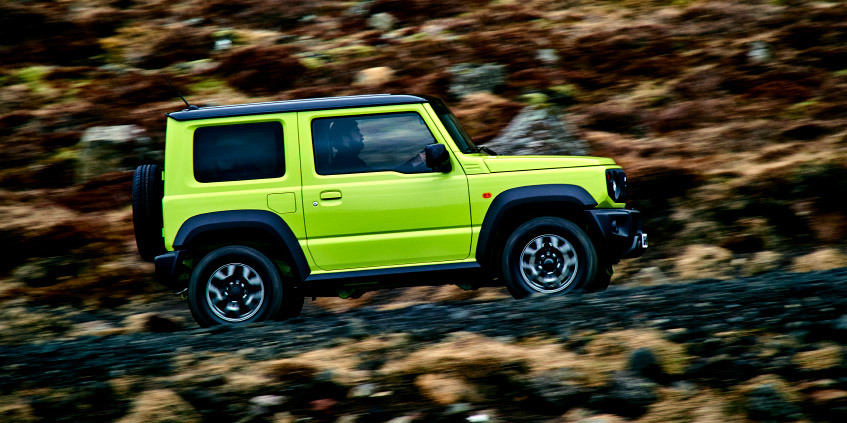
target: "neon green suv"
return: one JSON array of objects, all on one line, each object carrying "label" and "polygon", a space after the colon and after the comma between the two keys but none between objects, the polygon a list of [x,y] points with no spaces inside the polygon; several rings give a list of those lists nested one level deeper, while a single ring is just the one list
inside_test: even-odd
[{"label": "neon green suv", "polygon": [[133,193],[134,228],[139,251],[143,259],[155,262],[156,276],[187,297],[191,313],[201,326],[244,323],[298,316],[305,297],[329,296],[356,297],[367,291],[388,287],[454,283],[466,288],[504,284],[517,299],[534,293],[549,294],[602,290],[608,286],[613,264],[623,258],[640,256],[648,245],[638,211],[625,209],[626,176],[611,158],[550,156],[505,157],[474,144],[449,109],[437,97],[402,95],[367,95],[186,109],[168,114],[164,171],[156,165],[141,165],[134,174]]}]

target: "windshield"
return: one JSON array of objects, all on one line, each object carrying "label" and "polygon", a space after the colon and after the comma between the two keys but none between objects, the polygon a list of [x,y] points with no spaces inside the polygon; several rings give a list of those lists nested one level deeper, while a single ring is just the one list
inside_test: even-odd
[{"label": "windshield", "polygon": [[426,96],[425,98],[429,101],[435,112],[448,132],[459,148],[464,153],[473,152],[476,148],[471,138],[463,128],[457,119],[440,99]]}]

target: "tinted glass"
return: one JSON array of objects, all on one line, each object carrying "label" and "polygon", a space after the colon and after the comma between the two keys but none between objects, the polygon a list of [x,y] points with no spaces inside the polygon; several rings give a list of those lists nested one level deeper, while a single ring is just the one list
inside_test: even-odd
[{"label": "tinted glass", "polygon": [[196,130],[194,134],[194,171],[195,179],[200,182],[216,182],[273,178],[284,176],[284,160],[282,126],[279,122],[256,123],[203,127]]},{"label": "tinted glass", "polygon": [[433,109],[450,135],[461,151],[467,152],[473,148],[474,144],[471,139],[458,120],[441,100],[434,97],[426,97],[430,102]]},{"label": "tinted glass", "polygon": [[420,173],[434,171],[425,166],[425,158],[423,154],[425,147],[437,142],[420,115],[414,112],[395,113],[344,117],[321,118],[313,120],[312,125],[316,170],[322,175],[382,171],[394,171],[404,173]]}]

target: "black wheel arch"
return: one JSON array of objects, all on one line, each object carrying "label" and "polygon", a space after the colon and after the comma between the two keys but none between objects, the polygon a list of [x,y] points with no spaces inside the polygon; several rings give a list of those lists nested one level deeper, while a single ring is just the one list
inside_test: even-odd
[{"label": "black wheel arch", "polygon": [[498,239],[498,233],[507,235],[519,225],[532,218],[549,215],[567,218],[578,224],[591,224],[584,218],[584,211],[595,207],[597,203],[591,195],[583,188],[577,185],[567,184],[544,184],[512,188],[502,192],[496,196],[489,207],[482,224],[477,244],[476,255],[476,261],[485,266],[492,260],[492,253],[496,255],[499,243],[503,240],[501,235]]},{"label": "black wheel arch", "polygon": [[192,250],[208,248],[210,239],[222,239],[230,243],[246,243],[243,241],[259,241],[269,244],[272,255],[283,255],[289,259],[295,281],[303,281],[310,275],[310,268],[303,252],[296,237],[290,228],[280,216],[267,210],[232,210],[200,214],[192,217],[185,221],[180,228],[174,240],[173,246],[174,250]]}]

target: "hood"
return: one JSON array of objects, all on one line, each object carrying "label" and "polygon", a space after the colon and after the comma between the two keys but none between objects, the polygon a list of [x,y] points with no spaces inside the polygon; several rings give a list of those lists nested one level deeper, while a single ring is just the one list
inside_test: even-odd
[{"label": "hood", "polygon": [[578,167],[590,166],[615,165],[614,160],[609,158],[578,156],[495,156],[483,160],[491,172],[503,172],[546,169]]}]

